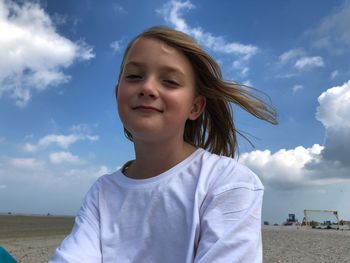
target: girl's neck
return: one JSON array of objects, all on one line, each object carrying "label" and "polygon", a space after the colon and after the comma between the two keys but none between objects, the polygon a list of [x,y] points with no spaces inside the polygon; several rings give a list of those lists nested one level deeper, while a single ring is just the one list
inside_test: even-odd
[{"label": "girl's neck", "polygon": [[169,143],[165,144],[142,143],[134,142],[135,148],[135,152],[136,158],[124,172],[128,177],[136,179],[144,179],[156,176],[168,170],[185,159],[197,149],[195,147],[185,142],[169,145]]}]

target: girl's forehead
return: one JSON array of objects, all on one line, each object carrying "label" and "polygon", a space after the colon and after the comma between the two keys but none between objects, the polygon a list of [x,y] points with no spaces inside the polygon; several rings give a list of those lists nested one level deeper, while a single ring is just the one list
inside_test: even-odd
[{"label": "girl's forehead", "polygon": [[177,66],[186,68],[185,71],[192,72],[193,68],[188,58],[182,51],[175,47],[168,44],[164,41],[160,40],[156,38],[148,37],[139,37],[132,43],[125,56],[123,67],[125,67],[131,61],[135,62],[139,62],[143,61],[149,63],[147,62],[155,61],[159,64],[165,64],[173,66],[177,65]]},{"label": "girl's forehead", "polygon": [[149,37],[139,37],[133,42],[129,50],[127,55],[128,55],[133,51],[138,48],[143,48],[147,47],[158,48],[167,54],[171,55],[172,54],[181,53],[179,54],[183,55],[183,52],[168,44],[164,41],[155,38]]},{"label": "girl's forehead", "polygon": [[170,46],[164,42],[162,42],[161,45],[161,49],[165,52],[170,54],[175,52],[176,49],[175,48]]}]

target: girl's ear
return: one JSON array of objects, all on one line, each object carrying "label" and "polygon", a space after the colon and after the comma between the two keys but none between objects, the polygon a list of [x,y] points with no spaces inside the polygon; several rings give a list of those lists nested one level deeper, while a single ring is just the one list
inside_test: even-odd
[{"label": "girl's ear", "polygon": [[205,108],[206,104],[206,99],[204,96],[200,95],[196,97],[195,96],[193,103],[191,111],[189,115],[188,119],[192,120],[196,120],[203,112]]}]

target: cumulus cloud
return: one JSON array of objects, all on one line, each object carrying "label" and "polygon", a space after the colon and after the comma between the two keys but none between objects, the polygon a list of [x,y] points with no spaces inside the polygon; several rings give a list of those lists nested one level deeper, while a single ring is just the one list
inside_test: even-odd
[{"label": "cumulus cloud", "polygon": [[64,151],[60,151],[62,152],[55,152],[50,154],[49,157],[51,163],[56,164],[66,163],[77,164],[81,164],[82,162],[78,156],[72,154],[72,153]]},{"label": "cumulus cloud", "polygon": [[341,86],[334,87],[322,93],[318,98],[319,106],[316,113],[316,117],[326,127],[325,148],[322,153],[323,159],[331,161],[337,165],[346,166],[350,166],[350,150],[349,146],[350,138],[350,80]]},{"label": "cumulus cloud", "polygon": [[350,180],[350,150],[349,146],[350,138],[350,81],[349,81],[340,86],[330,88],[321,94],[318,98],[319,105],[316,112],[316,118],[322,123],[325,128],[325,137],[323,145],[316,144],[309,148],[301,146],[291,149],[282,149],[274,153],[259,150],[242,154],[239,159],[261,176],[266,185],[284,189],[290,189],[295,187],[304,186],[324,185],[348,181]]},{"label": "cumulus cloud", "polygon": [[8,1],[0,0],[0,26],[1,30],[0,39],[0,97],[7,95],[14,99],[18,106],[25,106],[31,98],[34,91],[39,92],[45,90],[50,87],[65,83],[69,81],[71,77],[66,74],[62,71],[72,65],[76,60],[88,60],[94,57],[93,49],[83,41],[73,42],[57,33],[55,26],[51,19],[37,3],[26,2],[21,5],[12,1]]},{"label": "cumulus cloud", "polygon": [[321,94],[318,98],[319,105],[316,114],[316,118],[327,128],[335,127],[336,128],[350,128],[350,80],[341,86],[337,86],[329,89]]},{"label": "cumulus cloud", "polygon": [[[292,65],[297,69],[300,71],[303,71],[312,69],[316,67],[324,67],[325,65],[323,58],[320,56],[307,56],[307,54],[304,50],[300,48],[295,48],[297,49],[291,49],[283,53],[279,56],[279,65],[282,66],[288,65]],[[280,74],[276,76],[280,78],[286,78],[293,77],[297,74],[290,73],[286,73],[288,74]]]},{"label": "cumulus cloud", "polygon": [[85,140],[92,141],[96,141],[100,138],[99,137],[95,135],[77,134],[61,135],[63,134],[50,134],[43,137],[35,144],[30,143],[26,143],[23,147],[25,151],[29,152],[33,152],[38,150],[39,149],[44,149],[50,146],[51,145],[55,145],[64,149],[66,149],[70,147],[70,145],[78,141]]},{"label": "cumulus cloud", "polygon": [[240,156],[240,160],[260,175],[267,184],[275,186],[279,188],[286,189],[293,188],[301,185],[310,184],[310,180],[311,174],[305,169],[305,165],[312,160],[317,160],[323,148],[321,145],[316,144],[309,148],[305,148],[301,146],[289,150],[283,149],[280,150],[275,153],[272,153],[268,150],[263,151],[257,150],[249,153],[245,153]]},{"label": "cumulus cloud", "polygon": [[318,56],[313,56],[315,57],[303,57],[297,60],[295,64],[295,67],[300,70],[309,69],[316,67],[322,67],[324,66],[324,62],[322,57]]},{"label": "cumulus cloud", "polygon": [[183,13],[196,7],[189,1],[184,1],[184,2],[173,0],[166,3],[162,8],[157,10],[158,13],[161,14],[166,21],[175,27],[176,30],[182,31],[190,35],[196,39],[200,44],[216,52],[220,53],[236,55],[241,56],[246,60],[257,53],[259,50],[259,48],[253,45],[247,45],[236,42],[227,42],[224,38],[220,36],[216,36],[209,32],[204,31],[201,27],[191,27],[183,17]]}]

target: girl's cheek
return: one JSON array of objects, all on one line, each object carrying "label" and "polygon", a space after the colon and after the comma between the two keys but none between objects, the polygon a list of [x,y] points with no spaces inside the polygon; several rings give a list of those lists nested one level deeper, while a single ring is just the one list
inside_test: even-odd
[{"label": "girl's cheek", "polygon": [[118,90],[117,98],[118,96],[118,102],[122,102],[124,100],[127,95],[127,89],[126,89],[125,85],[121,85]]}]

